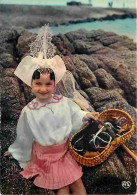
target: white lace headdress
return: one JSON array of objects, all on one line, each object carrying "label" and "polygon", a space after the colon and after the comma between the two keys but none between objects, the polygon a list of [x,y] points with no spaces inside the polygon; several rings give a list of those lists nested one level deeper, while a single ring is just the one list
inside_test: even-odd
[{"label": "white lace headdress", "polygon": [[55,93],[60,94],[61,94],[66,97],[68,97],[79,103],[85,107],[87,109],[89,109],[89,104],[90,104],[88,100],[80,94],[78,90],[77,91],[75,87],[76,83],[76,82],[71,72],[70,71],[66,71],[64,75],[60,81],[56,86],[55,91]]},{"label": "white lace headdress", "polygon": [[48,25],[46,25],[42,27],[38,33],[35,40],[30,46],[30,56],[27,56],[22,59],[15,71],[14,74],[19,78],[25,83],[31,87],[32,77],[33,74],[36,69],[38,69],[49,68],[53,70],[55,75],[55,85],[60,81],[65,73],[66,69],[64,62],[59,55],[55,55],[55,46],[51,43],[52,35]]},{"label": "white lace headdress", "polygon": [[52,38],[52,34],[48,25],[44,25],[40,30],[37,35],[35,40],[30,46],[30,56],[27,56],[22,59],[15,71],[14,74],[19,78],[25,83],[31,87],[32,78],[33,72],[37,69],[41,70],[45,68],[49,68],[52,69],[55,75],[55,82],[56,88],[55,92],[63,95],[70,98],[75,99],[82,104],[87,108],[89,107],[89,103],[75,88],[75,81],[73,75],[68,71],[66,71],[66,67],[64,63],[64,62],[59,55],[55,55],[56,49],[55,51],[55,47],[51,42]]}]

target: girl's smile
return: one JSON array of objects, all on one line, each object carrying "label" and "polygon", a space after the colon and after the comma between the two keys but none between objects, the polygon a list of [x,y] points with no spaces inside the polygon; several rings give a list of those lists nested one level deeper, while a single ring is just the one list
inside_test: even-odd
[{"label": "girl's smile", "polygon": [[55,87],[55,83],[54,80],[50,80],[50,74],[48,73],[42,73],[44,74],[40,74],[40,78],[38,79],[33,80],[32,83],[32,91],[35,95],[37,100],[40,102],[45,103],[49,101],[51,99],[52,95],[53,92]]}]

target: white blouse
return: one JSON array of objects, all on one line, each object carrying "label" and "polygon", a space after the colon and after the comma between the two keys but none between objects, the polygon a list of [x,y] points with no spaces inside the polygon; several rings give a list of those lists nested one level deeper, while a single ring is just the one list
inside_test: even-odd
[{"label": "white blouse", "polygon": [[17,137],[14,143],[10,146],[8,150],[16,160],[23,162],[29,161],[31,159],[32,145],[34,141],[38,142],[39,144],[43,146],[47,146],[55,144],[62,142],[67,137],[73,134],[81,128],[83,124],[83,119],[86,114],[86,112],[81,110],[79,106],[70,99],[62,96],[57,95],[53,96],[52,95],[52,100],[47,104],[41,103],[39,102],[35,99],[25,106],[22,111],[17,125]]}]

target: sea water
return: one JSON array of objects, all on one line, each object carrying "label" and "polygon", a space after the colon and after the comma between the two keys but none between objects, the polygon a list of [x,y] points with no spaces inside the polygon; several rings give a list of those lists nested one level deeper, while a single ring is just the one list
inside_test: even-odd
[{"label": "sea water", "polygon": [[[128,18],[124,19],[120,19],[110,20],[106,20],[90,22],[84,22],[73,24],[66,25],[62,25],[51,27],[51,29],[54,35],[60,34],[58,33],[64,34],[71,31],[75,31],[79,29],[85,29],[89,31],[92,30],[99,30],[99,29],[103,30],[107,32],[114,32],[120,35],[125,35],[133,39],[136,43],[137,41],[137,31],[136,27],[137,23],[137,19],[135,18]],[[38,28],[36,29],[28,29],[33,33],[37,33],[39,29]]]}]

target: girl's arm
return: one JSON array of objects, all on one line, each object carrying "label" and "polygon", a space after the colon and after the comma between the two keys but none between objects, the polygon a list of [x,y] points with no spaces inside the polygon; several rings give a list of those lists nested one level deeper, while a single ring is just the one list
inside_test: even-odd
[{"label": "girl's arm", "polygon": [[72,126],[72,134],[79,130],[83,125],[84,121],[84,120],[82,119],[86,117],[87,119],[86,114],[87,112],[81,110],[81,109],[75,102],[68,98],[68,103],[71,120]]},{"label": "girl's arm", "polygon": [[68,102],[70,110],[72,125],[72,130],[71,134],[75,133],[77,131],[91,118],[95,119],[96,120],[98,118],[99,114],[98,112],[92,113],[93,112],[82,111],[80,107],[74,102],[70,99],[68,99]]},{"label": "girl's arm", "polygon": [[22,111],[22,112],[17,125],[17,135],[16,139],[13,144],[9,147],[8,152],[5,153],[5,156],[12,155],[12,157],[19,161],[20,162],[26,162],[30,160],[31,158],[32,147],[33,141],[33,135],[29,126],[27,116],[25,111]]}]

